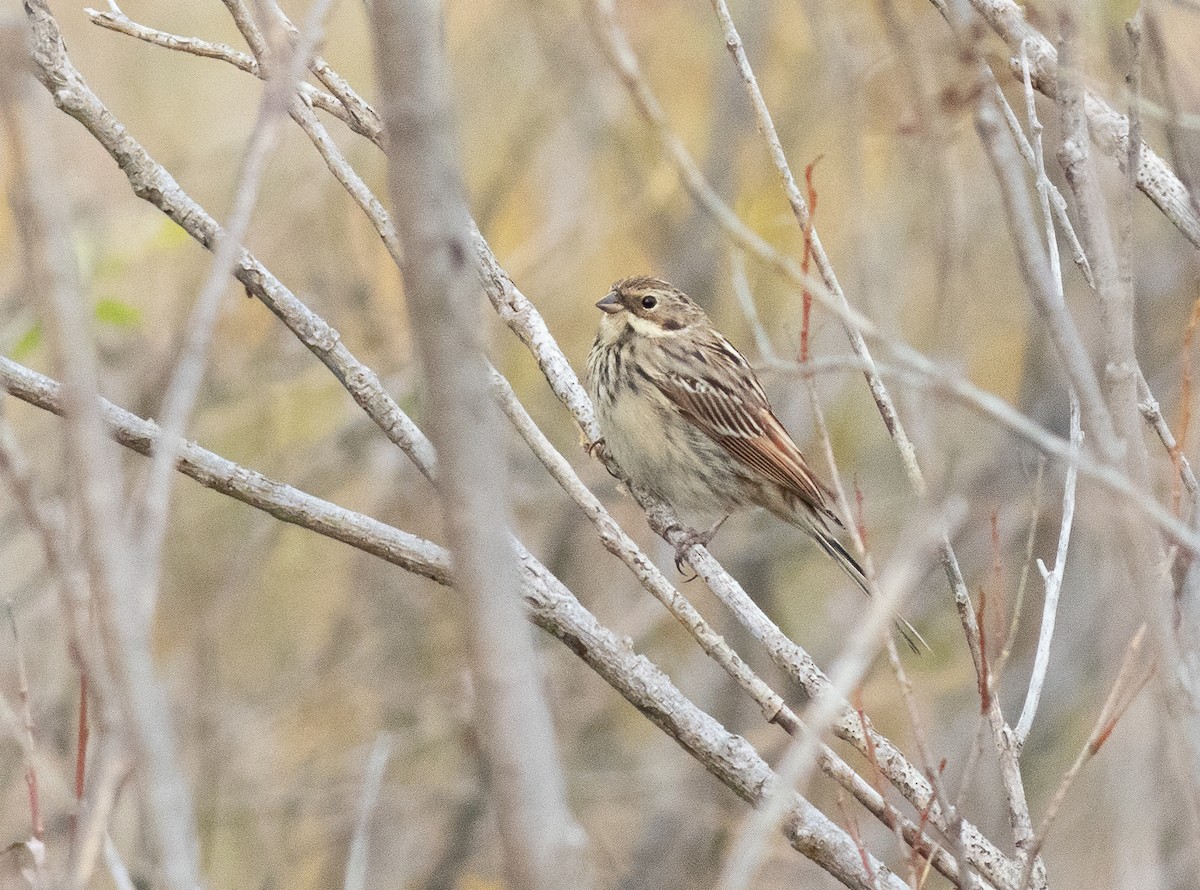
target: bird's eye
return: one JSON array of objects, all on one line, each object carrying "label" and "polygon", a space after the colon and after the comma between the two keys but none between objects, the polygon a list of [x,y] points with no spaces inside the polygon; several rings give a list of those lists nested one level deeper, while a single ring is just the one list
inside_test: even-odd
[{"label": "bird's eye", "polygon": [[651,295],[643,297],[641,303],[645,309],[653,309],[657,304],[657,298]]}]

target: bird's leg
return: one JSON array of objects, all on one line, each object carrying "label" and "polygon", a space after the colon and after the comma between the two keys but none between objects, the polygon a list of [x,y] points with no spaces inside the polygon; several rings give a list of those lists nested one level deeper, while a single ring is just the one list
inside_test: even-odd
[{"label": "bird's leg", "polygon": [[[683,565],[686,561],[686,551],[693,545],[707,546],[727,519],[732,515],[732,510],[723,515],[716,523],[706,530],[700,530],[690,529],[680,525],[674,527],[684,532],[675,544],[675,565],[678,572],[683,573]],[[695,570],[689,580],[693,580],[696,576]]]}]

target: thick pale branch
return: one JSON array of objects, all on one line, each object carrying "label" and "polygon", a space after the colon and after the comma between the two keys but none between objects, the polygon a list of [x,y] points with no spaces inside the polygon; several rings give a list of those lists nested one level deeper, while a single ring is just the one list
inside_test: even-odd
[{"label": "thick pale branch", "polygon": [[[175,469],[205,486],[270,514],[279,520],[300,526],[345,543],[442,584],[448,584],[450,579],[449,558],[443,549],[419,538],[396,530],[368,517],[338,507],[227,460],[192,443],[181,442]],[[65,410],[61,385],[6,358],[0,356],[0,383],[12,396],[61,416]],[[159,427],[103,400],[100,405],[101,416],[113,438],[125,447],[142,454],[149,454],[160,436]]]},{"label": "thick pale branch", "polygon": [[[1027,48],[1033,82],[1037,89],[1053,99],[1056,95],[1058,72],[1058,54],[1051,42],[1025,19],[1022,9],[1012,0],[970,0],[971,4],[1005,42],[1015,57],[1019,55],[1024,44]],[[1136,177],[1136,185],[1164,214],[1191,243],[1200,247],[1200,221],[1193,209],[1188,190],[1158,154],[1143,141]],[[1107,155],[1123,167],[1128,156],[1129,121],[1093,92],[1088,90],[1083,101],[1091,139]],[[1014,65],[1014,74],[1021,76],[1019,65]]]},{"label": "thick pale branch", "polygon": [[[676,137],[664,128],[660,132],[678,165],[686,187],[698,203],[710,212],[733,242],[802,289],[806,287],[837,318],[883,344],[899,364],[892,372],[915,384],[932,386],[949,394],[1001,424],[1029,444],[1065,463],[1069,455],[1069,442],[1047,432],[999,398],[980,389],[954,370],[944,367],[890,334],[886,334],[855,309],[838,305],[820,279],[804,276],[797,263],[779,253],[748,227],[717,196]],[[589,443],[600,438],[588,397],[536,309],[523,297],[501,267],[477,228],[472,235],[482,263],[485,286],[496,311],[531,351],[556,394],[580,424]],[[1154,520],[1178,544],[1200,554],[1200,539],[1155,501],[1147,497],[1118,472],[1084,457],[1080,461],[1080,473],[1106,487]],[[288,291],[253,261],[254,269],[237,273],[251,294],[260,298],[295,331],[313,324],[311,311],[296,312]],[[356,188],[351,193],[388,244],[391,225],[378,202]],[[391,439],[412,455],[412,447],[425,447],[404,427],[407,420],[388,416],[379,421]],[[349,380],[357,384],[353,360],[348,365],[343,354],[321,358],[339,377],[350,373]],[[133,180],[136,192],[175,219],[173,207],[181,192],[171,179],[170,200],[160,205],[150,193],[139,193]],[[185,230],[206,244],[208,223],[201,217],[202,225]],[[369,387],[350,389],[360,404],[371,395]],[[327,163],[340,181],[347,172],[327,156]],[[796,364],[782,362],[769,364],[773,369],[801,371]],[[308,133],[325,157],[322,137]],[[318,317],[315,326],[318,337],[328,327]],[[656,104],[659,117],[654,120],[656,126],[667,127]],[[646,89],[639,79],[630,89]],[[639,93],[643,100],[654,101],[652,95]],[[866,366],[860,362],[854,367],[866,371]]]},{"label": "thick pale branch", "polygon": [[[534,623],[564,643],[635,707],[676,740],[710,772],[746,801],[757,805],[778,781],[769,767],[745,740],[730,733],[678,691],[669,678],[647,659],[633,652],[627,640],[604,628],[542,564],[526,553],[519,562],[524,601]],[[289,522],[340,541],[444,585],[451,582],[450,556],[444,548],[303,492],[231,462],[190,442],[180,450],[179,470],[202,484]],[[797,794],[783,828],[790,843],[851,887],[873,887],[853,840]],[[60,415],[64,409],[60,385],[7,359],[0,357],[0,385],[17,398]],[[154,424],[101,401],[101,415],[111,434],[124,446],[148,455],[159,432]],[[895,820],[915,843],[920,843],[918,828],[899,815],[867,787],[859,790],[885,820]],[[870,868],[886,878],[885,885],[900,890],[904,885],[873,859]]]}]

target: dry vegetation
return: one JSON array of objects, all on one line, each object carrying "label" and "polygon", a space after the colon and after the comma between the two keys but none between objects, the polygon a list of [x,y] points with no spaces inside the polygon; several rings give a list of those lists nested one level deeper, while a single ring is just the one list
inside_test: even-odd
[{"label": "dry vegetation", "polygon": [[[0,601],[0,887],[771,887],[1192,888],[1200,869],[1200,588],[1192,359],[1200,234],[1200,8],[1190,0],[1091,3],[934,0],[708,2],[444,3],[447,94],[440,94],[437,32],[416,1],[283,3],[293,29],[270,0],[114,4],[100,10],[32,0],[0,21],[0,159]],[[796,530],[762,514],[738,515],[677,574],[671,512],[618,482],[578,379],[609,283],[634,273],[661,274],[694,296],[758,367],[779,415],[839,496],[878,589],[870,602]],[[919,658],[895,649],[886,633],[900,606],[931,645]],[[467,247],[471,275],[437,270],[433,219],[439,236]],[[490,369],[460,335],[482,329]],[[519,599],[535,627],[504,625]],[[507,561],[506,512],[519,558]]]}]

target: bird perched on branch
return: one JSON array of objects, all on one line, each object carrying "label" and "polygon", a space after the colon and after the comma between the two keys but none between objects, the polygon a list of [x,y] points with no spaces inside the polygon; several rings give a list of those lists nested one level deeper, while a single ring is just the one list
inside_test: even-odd
[{"label": "bird perched on branch", "polygon": [[[676,566],[681,566],[684,551],[694,543],[707,544],[728,516],[737,509],[758,505],[805,532],[868,593],[863,569],[834,532],[845,525],[829,505],[834,496],[809,468],[799,449],[774,413],[750,364],[712,324],[703,309],[670,283],[648,276],[619,280],[597,306],[604,314],[586,366],[605,448],[633,483],[644,488],[682,513],[720,518],[709,529],[689,530],[676,550]],[[915,652],[920,635],[902,618],[897,626]]]}]

